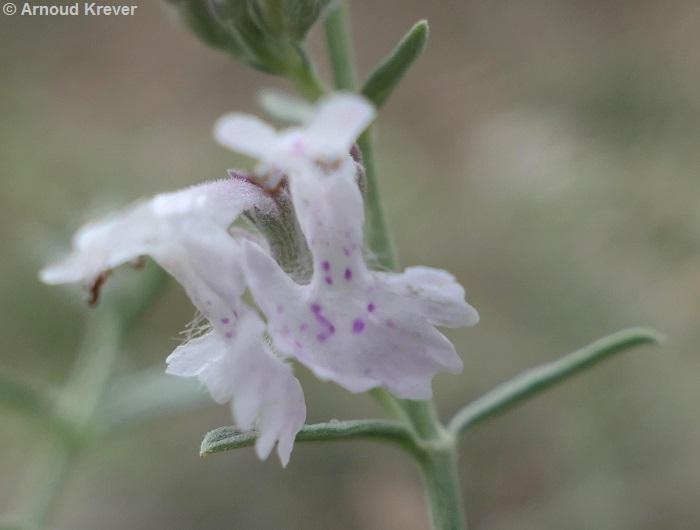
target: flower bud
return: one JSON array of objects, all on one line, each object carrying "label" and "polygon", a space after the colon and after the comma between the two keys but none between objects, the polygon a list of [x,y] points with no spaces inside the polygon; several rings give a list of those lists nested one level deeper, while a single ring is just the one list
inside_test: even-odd
[{"label": "flower bud", "polygon": [[168,0],[178,8],[181,17],[187,26],[207,44],[226,51],[247,64],[256,68],[272,74],[282,75],[298,70],[305,59],[299,49],[310,29],[316,21],[329,0]]},{"label": "flower bud", "polygon": [[251,8],[251,12],[260,27],[265,28],[268,33],[278,36],[283,36],[292,41],[300,42],[304,40],[308,32],[316,21],[322,11],[328,4],[330,0],[254,0],[248,3]]},{"label": "flower bud", "polygon": [[240,40],[223,26],[220,21],[216,18],[208,0],[166,0],[175,7],[182,23],[204,42],[210,46],[224,50],[239,58],[243,59],[245,50]]}]

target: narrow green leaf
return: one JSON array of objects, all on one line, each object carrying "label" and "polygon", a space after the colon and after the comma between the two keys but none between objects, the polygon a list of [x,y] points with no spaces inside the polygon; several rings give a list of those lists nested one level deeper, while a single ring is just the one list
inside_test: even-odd
[{"label": "narrow green leaf", "polygon": [[428,40],[429,30],[428,22],[424,20],[415,24],[402,39],[393,51],[371,74],[363,86],[362,93],[378,107],[383,105],[411,66],[421,54],[425,48]]},{"label": "narrow green leaf", "polygon": [[[306,425],[296,436],[296,442],[323,441],[339,441],[355,439],[371,439],[395,443],[409,450],[415,450],[412,434],[402,422],[385,420],[371,420],[332,421],[325,423]],[[253,445],[257,436],[256,431],[239,431],[232,427],[221,427],[208,433],[201,444],[200,455],[205,456],[216,453],[246,447]]]},{"label": "narrow green leaf", "polygon": [[614,355],[639,345],[660,343],[661,337],[656,331],[645,328],[630,328],[607,336],[559,359],[528,371],[497,387],[463,408],[451,421],[449,427],[450,432],[458,435],[473,426],[531,398],[555,385],[564,381]]}]

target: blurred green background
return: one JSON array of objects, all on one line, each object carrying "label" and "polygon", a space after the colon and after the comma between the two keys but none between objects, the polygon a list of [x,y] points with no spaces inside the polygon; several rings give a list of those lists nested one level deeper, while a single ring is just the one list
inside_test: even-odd
[{"label": "blurred green background", "polygon": [[[461,404],[519,371],[628,325],[652,325],[668,336],[664,347],[629,353],[472,432],[463,444],[461,470],[471,526],[479,530],[592,529],[601,530],[700,529],[700,359],[696,351],[700,297],[700,51],[700,7],[696,1],[463,0],[354,0],[351,8],[361,70],[365,74],[417,18],[431,20],[431,45],[381,115],[378,153],[384,199],[404,265],[427,264],[455,272],[483,317],[477,328],[449,332],[466,362],[463,376],[439,376],[434,384],[442,415],[451,415]],[[256,111],[256,90],[285,84],[252,71],[203,46],[177,24],[161,2],[138,0],[137,15],[125,18],[0,17],[0,230],[4,247],[0,270],[1,374],[59,386],[70,371],[87,311],[77,290],[49,288],[36,281],[41,265],[67,249],[71,231],[95,214],[146,195],[221,176],[241,161],[213,143],[210,132],[215,118],[230,110]],[[286,471],[273,458],[261,464],[249,449],[200,460],[197,449],[204,432],[230,422],[229,409],[211,404],[195,412],[164,418],[111,438],[88,452],[70,477],[51,523],[58,529],[422,530],[428,526],[417,470],[403,453],[363,442],[297,446]],[[181,290],[173,283],[138,325],[119,361],[121,373],[163,363],[194,311]],[[0,514],[18,506],[28,471],[45,448],[44,427],[6,410],[0,410]],[[379,415],[373,401],[319,382],[297,366],[306,394],[310,421]],[[321,57],[319,28],[312,33],[312,49]]]}]

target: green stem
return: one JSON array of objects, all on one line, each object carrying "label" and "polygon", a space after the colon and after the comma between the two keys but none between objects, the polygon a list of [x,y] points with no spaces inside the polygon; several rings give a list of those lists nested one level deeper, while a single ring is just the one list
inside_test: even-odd
[{"label": "green stem", "polygon": [[21,519],[33,528],[44,528],[48,516],[55,506],[60,492],[69,476],[79,453],[78,448],[74,445],[67,443],[65,439],[56,436],[50,443],[50,445],[37,463],[33,477],[34,485],[25,507],[20,510]]},{"label": "green stem", "polygon": [[348,9],[346,1],[339,1],[328,14],[325,21],[325,32],[336,89],[354,91],[357,86],[357,76],[356,72],[347,13]]},{"label": "green stem", "polygon": [[421,450],[418,460],[421,470],[427,497],[430,517],[433,530],[462,530],[466,528],[461,491],[457,470],[456,440],[442,425],[437,415],[434,403],[430,401],[401,400],[400,404],[409,418],[418,437]]},{"label": "green stem", "polygon": [[387,415],[393,418],[401,420],[405,422],[409,421],[410,419],[403,407],[395,397],[386,390],[380,387],[376,387],[369,392],[372,397],[381,405]]},{"label": "green stem", "polygon": [[89,315],[85,326],[86,332],[81,349],[68,382],[61,393],[56,411],[57,419],[51,442],[33,477],[34,485],[27,505],[23,510],[27,520],[40,529],[43,526],[86,440],[86,432],[95,409],[111,372],[118,349],[119,329],[114,311],[110,308],[101,308],[97,313]]},{"label": "green stem", "polygon": [[450,446],[430,451],[425,457],[420,460],[420,465],[428,500],[431,524],[434,530],[466,530],[465,518],[462,508],[461,490],[457,470],[457,459],[454,444]]},{"label": "green stem", "polygon": [[[387,269],[392,270],[396,268],[396,262],[387,224],[385,218],[379,190],[373,152],[372,127],[358,139],[358,145],[362,154],[366,178],[366,190],[365,194],[367,238],[367,245],[376,258],[378,264]],[[333,70],[336,88],[344,90],[355,90],[357,85],[356,75],[352,51],[353,47],[347,14],[347,4],[343,1],[339,1],[337,5],[328,15],[325,22],[326,41],[328,47],[331,66]]]},{"label": "green stem", "polygon": [[445,432],[437,416],[433,401],[399,400],[399,405],[410,420],[412,425],[419,437],[427,440],[440,439]]},{"label": "green stem", "polygon": [[85,336],[79,356],[74,365],[73,371],[62,393],[62,405],[60,410],[70,422],[76,431],[76,436],[81,437],[89,423],[111,376],[118,353],[121,340],[121,326],[117,315],[112,307],[104,307],[89,315],[85,327]]},{"label": "green stem", "polygon": [[303,48],[299,48],[300,61],[298,67],[287,74],[288,79],[293,83],[296,88],[303,96],[311,101],[315,101],[324,95],[327,91],[314,66]]},{"label": "green stem", "polygon": [[373,128],[370,128],[359,137],[358,145],[362,153],[366,179],[365,207],[367,216],[366,222],[367,230],[367,243],[378,264],[385,269],[392,270],[397,269],[397,262],[384,211],[379,189],[373,151],[373,143],[372,138]]}]

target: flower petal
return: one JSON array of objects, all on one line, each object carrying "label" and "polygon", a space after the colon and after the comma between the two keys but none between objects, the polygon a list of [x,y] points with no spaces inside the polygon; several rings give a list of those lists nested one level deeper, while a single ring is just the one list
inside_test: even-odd
[{"label": "flower petal", "polygon": [[[243,210],[256,206],[263,209],[272,209],[275,205],[258,187],[242,179],[225,179],[191,187],[176,192],[158,195],[149,201],[138,203],[101,221],[87,224],[78,231],[73,239],[73,251],[66,259],[41,271],[40,277],[44,282],[53,284],[80,282],[91,283],[104,272],[145,255],[151,255],[167,269],[177,267],[182,255],[187,253],[183,246],[189,244],[202,248],[207,247],[224,249],[222,253],[228,253],[234,242],[226,233],[227,228]],[[218,262],[224,260],[224,256],[218,256]],[[206,264],[206,260],[200,260],[200,264]]]},{"label": "flower petal", "polygon": [[320,274],[329,274],[339,282],[337,286],[315,279],[307,286],[296,285],[266,253],[253,244],[244,244],[243,251],[245,256],[244,267],[251,291],[261,309],[268,316],[268,331],[280,351],[299,360],[311,369],[320,378],[334,381],[352,392],[363,392],[378,386],[386,387],[400,397],[426,400],[431,394],[430,381],[438,371],[460,372],[462,364],[452,345],[416,308],[416,304],[405,296],[387,288],[382,278],[365,271],[347,279],[342,264],[324,266],[321,261]]},{"label": "flower petal", "polygon": [[214,128],[214,138],[222,145],[230,149],[260,160],[267,158],[272,153],[278,139],[278,134],[273,127],[254,116],[234,113],[224,116],[217,121]]},{"label": "flower petal", "polygon": [[368,100],[361,96],[349,93],[336,93],[321,100],[314,115],[304,128],[307,143],[313,147],[313,154],[324,160],[335,160],[347,154],[358,137],[374,119],[376,114],[374,108]]},{"label": "flower petal", "polygon": [[296,434],[304,425],[306,410],[301,386],[293,374],[290,366],[273,355],[263,340],[264,324],[252,310],[245,310],[238,322],[230,328],[230,337],[214,330],[179,347],[168,358],[168,373],[181,376],[197,376],[207,387],[213,398],[221,404],[230,401],[235,423],[242,430],[257,428],[260,434],[256,443],[256,452],[261,459],[266,459],[276,443],[280,460],[285,467],[288,463]]},{"label": "flower petal", "polygon": [[464,289],[456,280],[454,276],[446,271],[429,267],[408,267],[403,274],[383,273],[377,273],[387,286],[398,294],[414,300],[420,313],[432,324],[449,327],[475,326],[479,320],[479,314],[471,305],[466,302]]},{"label": "flower petal", "polygon": [[278,132],[268,124],[256,117],[242,114],[233,114],[222,117],[215,126],[214,134],[217,141],[226,147],[255,158],[260,161],[257,171],[261,177],[265,177],[270,180],[265,184],[270,188],[274,188],[281,177],[280,171],[288,172],[306,167],[309,161],[333,162],[347,155],[356,139],[375,117],[375,110],[369,101],[359,95],[348,93],[336,93],[325,98],[319,102],[313,114],[304,126],[288,128]]},{"label": "flower petal", "polygon": [[[382,385],[402,398],[425,399],[431,396],[431,379],[439,371],[460,372],[463,363],[450,343],[433,324],[462,325],[475,321],[475,311],[463,301],[463,290],[448,273],[426,268],[411,269],[402,275],[372,272],[368,269],[363,256],[363,199],[355,180],[355,167],[349,152],[351,143],[372,117],[372,109],[359,97],[340,95],[322,102],[315,118],[303,129],[286,131],[283,135],[289,149],[287,160],[279,156],[289,174],[291,194],[298,220],[313,257],[313,277],[308,285],[295,284],[271,257],[253,244],[243,244],[244,271],[253,296],[268,320],[268,331],[279,351],[304,363],[320,378],[332,380],[353,392],[361,392]],[[317,158],[314,153],[332,156],[331,160]]]}]

